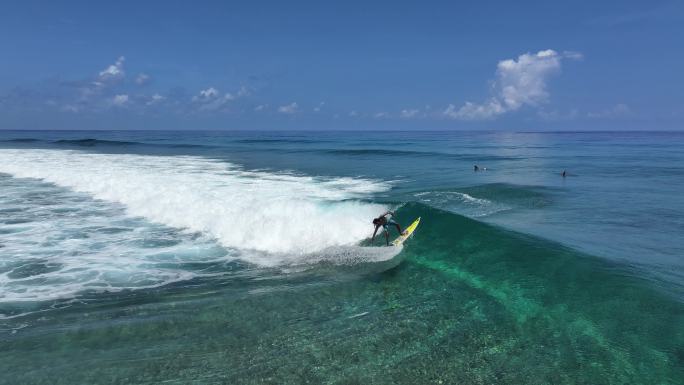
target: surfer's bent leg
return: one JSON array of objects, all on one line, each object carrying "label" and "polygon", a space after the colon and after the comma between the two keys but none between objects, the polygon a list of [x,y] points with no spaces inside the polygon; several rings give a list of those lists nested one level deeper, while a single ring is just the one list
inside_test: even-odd
[{"label": "surfer's bent leg", "polygon": [[386,245],[389,246],[389,233],[390,232],[386,231],[384,233],[386,240]]},{"label": "surfer's bent leg", "polygon": [[387,224],[390,225],[395,225],[400,235],[402,234],[402,231],[400,225],[392,219],[391,218]]}]

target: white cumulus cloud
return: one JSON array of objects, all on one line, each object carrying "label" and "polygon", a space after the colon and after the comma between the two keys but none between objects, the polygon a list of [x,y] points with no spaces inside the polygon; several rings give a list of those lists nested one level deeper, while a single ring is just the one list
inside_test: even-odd
[{"label": "white cumulus cloud", "polygon": [[61,107],[60,110],[65,112],[78,113],[81,109],[79,106],[71,104],[68,104]]},{"label": "white cumulus cloud", "polygon": [[129,101],[129,96],[126,94],[118,94],[120,95],[115,95],[112,100],[112,104],[115,106],[121,106],[126,105]]},{"label": "white cumulus cloud", "polygon": [[210,100],[215,98],[219,95],[219,91],[215,88],[214,87],[210,87],[208,88],[200,91],[199,94],[193,97],[193,101]]},{"label": "white cumulus cloud", "polygon": [[198,105],[199,110],[204,111],[215,111],[223,109],[227,106],[228,103],[236,99],[235,96],[230,93],[221,94],[217,88],[211,87],[200,91],[198,95],[195,96],[191,99]]},{"label": "white cumulus cloud", "polygon": [[237,93],[237,97],[242,97],[250,95],[250,91],[247,87],[243,86],[241,86]]},{"label": "white cumulus cloud", "polygon": [[582,53],[575,51],[564,51],[563,54],[564,57],[567,58],[575,60],[581,60],[585,57],[584,56]]},{"label": "white cumulus cloud", "polygon": [[549,111],[541,109],[537,111],[537,115],[541,120],[548,121],[555,121],[572,120],[578,117],[579,113],[577,109],[572,109],[568,111],[563,111],[553,110]]},{"label": "white cumulus cloud", "polygon": [[150,76],[144,73],[139,73],[135,79],[135,83],[139,85],[143,85],[148,83],[150,80]]},{"label": "white cumulus cloud", "polygon": [[318,106],[314,107],[313,110],[315,112],[320,112],[321,110],[325,104],[325,102],[320,102]]},{"label": "white cumulus cloud", "polygon": [[591,112],[586,115],[590,118],[607,119],[614,119],[627,117],[633,114],[630,108],[626,104],[620,103],[610,108],[597,112]]},{"label": "white cumulus cloud", "polygon": [[508,111],[497,98],[493,98],[482,104],[477,104],[470,102],[466,102],[462,107],[458,108],[455,105],[451,104],[444,110],[444,115],[454,119],[473,120],[479,120],[490,119]]},{"label": "white cumulus cloud", "polygon": [[165,96],[158,94],[160,93],[154,93],[149,99],[146,104],[149,106],[153,105],[158,104],[164,101],[166,98]]},{"label": "white cumulus cloud", "polygon": [[289,103],[291,104],[281,106],[278,108],[278,112],[285,114],[293,114],[297,112],[298,110],[298,104],[295,102]]},{"label": "white cumulus cloud", "polygon": [[125,56],[120,56],[114,64],[110,65],[99,73],[99,80],[102,81],[121,79],[121,78],[125,77],[125,73],[123,67],[125,60]]},{"label": "white cumulus cloud", "polygon": [[413,118],[417,116],[419,112],[419,110],[417,109],[403,109],[400,113],[400,117],[406,119]]},{"label": "white cumulus cloud", "polygon": [[125,60],[125,56],[120,56],[115,63],[110,65],[105,69],[99,72],[97,76],[85,83],[79,88],[80,94],[79,103],[88,103],[95,99],[101,97],[105,90],[116,85],[117,81],[122,80],[125,76],[123,65]]},{"label": "white cumulus cloud", "polygon": [[565,52],[561,54],[552,49],[540,51],[535,54],[529,53],[521,54],[517,59],[508,59],[500,61],[497,66],[496,77],[493,87],[494,95],[487,101],[483,103],[467,102],[460,107],[449,105],[442,113],[449,118],[465,120],[480,120],[491,119],[508,112],[515,111],[524,106],[530,106],[535,107],[547,102],[549,98],[547,87],[548,79],[554,74],[560,72],[562,59],[572,59],[577,60],[582,58],[582,54],[577,52]]}]

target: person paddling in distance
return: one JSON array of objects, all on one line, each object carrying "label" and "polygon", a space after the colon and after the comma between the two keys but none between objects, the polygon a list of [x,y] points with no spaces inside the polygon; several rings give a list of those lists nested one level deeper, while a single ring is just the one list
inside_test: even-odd
[{"label": "person paddling in distance", "polygon": [[403,234],[400,225],[391,218],[387,218],[388,215],[392,217],[394,216],[394,212],[388,210],[387,212],[378,217],[373,219],[373,223],[375,226],[371,242],[373,242],[379,228],[382,226],[383,228],[387,246],[389,246],[389,231],[388,226],[392,225],[396,226],[397,230],[401,236]]}]

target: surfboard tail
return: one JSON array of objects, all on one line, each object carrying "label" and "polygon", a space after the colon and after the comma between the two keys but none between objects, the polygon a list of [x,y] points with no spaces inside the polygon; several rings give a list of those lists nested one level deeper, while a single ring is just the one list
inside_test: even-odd
[{"label": "surfboard tail", "polygon": [[414,222],[409,225],[401,235],[392,242],[392,245],[397,246],[403,244],[403,242],[411,236],[419,224],[421,219],[419,216]]}]

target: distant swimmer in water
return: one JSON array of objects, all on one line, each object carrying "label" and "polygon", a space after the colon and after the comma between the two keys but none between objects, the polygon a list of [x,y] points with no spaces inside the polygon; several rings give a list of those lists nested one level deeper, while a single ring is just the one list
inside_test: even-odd
[{"label": "distant swimmer in water", "polygon": [[478,165],[474,165],[474,170],[475,172],[479,171],[479,166]]},{"label": "distant swimmer in water", "polygon": [[392,218],[388,219],[387,216],[389,215],[393,217],[395,213],[391,211],[387,211],[387,212],[378,217],[372,220],[375,227],[374,232],[372,238],[372,242],[373,242],[379,228],[382,226],[383,228],[387,246],[389,246],[389,233],[388,226],[392,225],[396,226],[397,229],[400,235],[402,232],[400,225],[393,220]]},{"label": "distant swimmer in water", "polygon": [[564,179],[566,176],[566,170],[563,170],[561,174],[561,175]]}]

